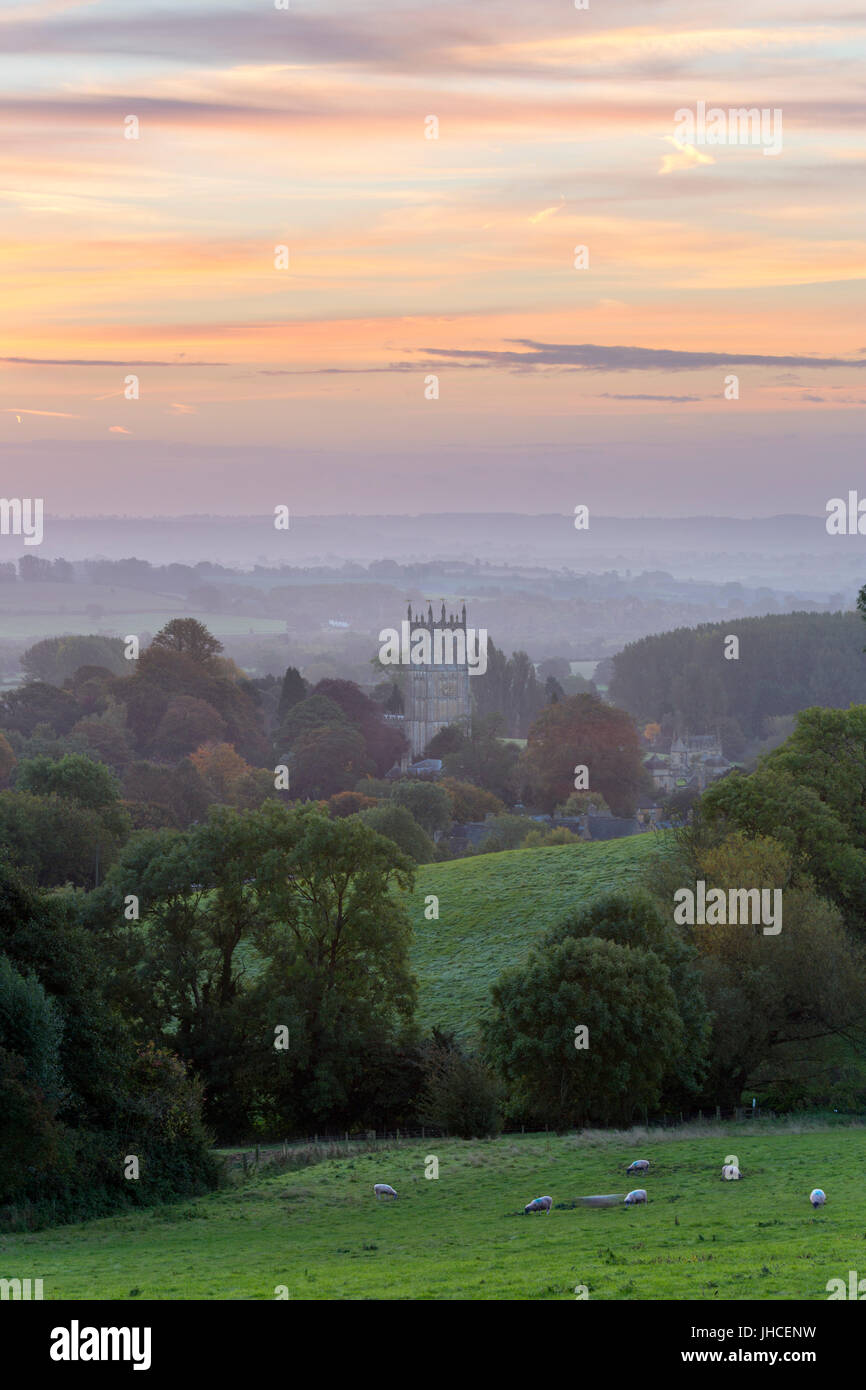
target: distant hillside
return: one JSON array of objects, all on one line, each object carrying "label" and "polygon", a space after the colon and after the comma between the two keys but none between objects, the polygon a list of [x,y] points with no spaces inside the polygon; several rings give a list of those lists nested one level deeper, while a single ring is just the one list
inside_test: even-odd
[{"label": "distant hillside", "polygon": [[[419,867],[409,905],[415,936],[411,962],[420,983],[418,1018],[423,1027],[442,1026],[467,1037],[475,1031],[480,1012],[487,1002],[489,987],[505,966],[522,961],[533,941],[570,911],[604,892],[633,887],[670,841],[661,833],[647,833],[607,842],[508,851]],[[432,894],[439,897],[439,921],[427,921],[424,916],[425,896]]]},{"label": "distant hillside", "polygon": [[[795,713],[810,706],[846,708],[852,703],[866,703],[866,658],[863,653],[866,628],[857,612],[797,612],[750,618],[740,617],[646,637],[630,644],[614,656],[609,696],[640,721],[673,718],[694,733],[723,728],[723,721],[735,721],[745,738],[761,737],[766,718]],[[725,640],[730,633],[739,637],[739,659],[725,659]]]}]

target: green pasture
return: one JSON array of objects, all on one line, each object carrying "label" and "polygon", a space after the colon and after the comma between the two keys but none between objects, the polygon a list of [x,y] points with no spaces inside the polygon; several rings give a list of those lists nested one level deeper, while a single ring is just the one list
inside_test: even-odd
[{"label": "green pasture", "polygon": [[[687,1126],[677,1131],[587,1132],[578,1136],[526,1135],[481,1142],[431,1140],[334,1159],[300,1170],[260,1175],[198,1200],[31,1234],[0,1237],[0,1278],[43,1278],[45,1299],[273,1299],[281,1287],[292,1300],[371,1299],[575,1300],[578,1285],[598,1300],[824,1300],[828,1280],[866,1272],[866,1217],[862,1194],[866,1131],[862,1126],[759,1121],[742,1124]],[[649,1191],[646,1207],[591,1209],[571,1205],[580,1195],[627,1192],[638,1184]],[[551,1214],[521,1215],[526,1201],[548,1193],[556,1204]],[[623,1171],[636,1156],[651,1160],[649,1176],[636,1181]],[[744,1177],[736,1183],[721,1180],[722,1163],[734,1153]],[[387,1181],[400,1193],[397,1201],[375,1201],[372,1186]],[[827,1192],[827,1207],[813,1212],[807,1195],[817,1185]],[[439,1178],[425,1178],[431,1155],[439,1160]]]},{"label": "green pasture", "polygon": [[[633,888],[671,841],[662,832],[637,835],[611,841],[509,851],[421,866],[417,872],[414,892],[408,900],[414,935],[411,964],[419,980],[418,1020],[426,1029],[440,1025],[468,1038],[475,1030],[479,1014],[486,1004],[489,986],[506,966],[523,961],[533,941],[568,914],[600,894]],[[425,919],[425,900],[430,894],[439,898],[439,919]]]}]

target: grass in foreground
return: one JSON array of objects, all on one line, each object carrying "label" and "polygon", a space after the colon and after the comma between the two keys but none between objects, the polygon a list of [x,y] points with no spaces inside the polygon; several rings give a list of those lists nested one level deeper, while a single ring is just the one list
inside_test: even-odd
[{"label": "grass in foreground", "polygon": [[[866,1214],[862,1193],[866,1127],[757,1124],[687,1126],[679,1131],[588,1132],[578,1136],[511,1136],[488,1142],[435,1141],[330,1161],[302,1171],[255,1178],[250,1184],[179,1205],[27,1235],[0,1237],[0,1278],[44,1278],[45,1299],[272,1299],[281,1284],[293,1299],[574,1299],[577,1284],[588,1286],[590,1300],[677,1300],[827,1299],[826,1282],[855,1270],[866,1277]],[[646,1186],[650,1200],[646,1208],[556,1209],[549,1215],[518,1215],[529,1198],[546,1193],[565,1205],[582,1195],[628,1191],[631,1186]],[[722,1162],[735,1153],[745,1177],[737,1183],[720,1180]],[[400,1194],[398,1201],[377,1203],[371,1189],[375,1181],[390,1182]],[[637,1181],[623,1171],[635,1156],[651,1159],[650,1175]],[[829,1194],[826,1208],[813,1213],[807,1194],[817,1185]],[[424,1178],[428,1154],[439,1157],[439,1180]]]}]

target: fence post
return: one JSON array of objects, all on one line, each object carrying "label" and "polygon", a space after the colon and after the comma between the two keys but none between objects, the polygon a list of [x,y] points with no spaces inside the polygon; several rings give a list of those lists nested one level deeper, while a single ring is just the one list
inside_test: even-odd
[{"label": "fence post", "polygon": [[247,1155],[245,1150],[242,1155],[243,1171],[246,1176],[248,1167]]},{"label": "fence post", "polygon": [[716,1105],[716,1118],[719,1123],[721,1120],[721,1109],[720,1105]]},{"label": "fence post", "polygon": [[255,1150],[255,1156],[256,1166],[259,1167],[260,1157],[260,1153],[259,1146],[257,1143]]}]

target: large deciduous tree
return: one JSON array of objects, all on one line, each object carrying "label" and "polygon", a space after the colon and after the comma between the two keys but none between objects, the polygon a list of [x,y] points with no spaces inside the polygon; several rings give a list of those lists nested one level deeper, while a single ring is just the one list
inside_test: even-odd
[{"label": "large deciduous tree", "polygon": [[177,618],[169,621],[153,638],[153,645],[189,656],[192,660],[205,665],[224,648],[222,643],[210,633],[205,625],[193,618]]},{"label": "large deciduous tree", "polygon": [[[644,1107],[654,1106],[660,1094],[669,1055],[680,1052],[683,1028],[668,968],[654,952],[595,937],[569,938],[534,949],[525,964],[507,969],[492,988],[493,1008],[483,1027],[487,1053],[509,1086],[511,1108],[560,1129],[593,1123],[627,1123]],[[588,1036],[576,1034],[577,1027],[588,1029]],[[575,1041],[586,1041],[589,1045],[578,1048]]]},{"label": "large deciduous tree", "polygon": [[[289,807],[272,800],[253,813],[213,807],[207,823],[180,834],[163,831],[132,840],[93,906],[115,963],[117,998],[138,1022],[143,1035],[174,1046],[205,1081],[207,1115],[225,1137],[241,1135],[256,1114],[285,1129],[329,1117],[354,1118],[371,1098],[363,1065],[381,1082],[381,1056],[394,1056],[410,1027],[415,985],[408,968],[409,923],[401,897],[391,887],[409,886],[412,866],[393,843],[352,818],[334,821],[315,806]],[[134,893],[140,904],[139,923],[123,921],[123,904]],[[291,1040],[288,1051],[274,1050],[275,1029],[286,1027]]]},{"label": "large deciduous tree", "polygon": [[559,701],[545,709],[530,729],[521,767],[532,801],[550,814],[557,804],[565,801],[575,785],[575,767],[584,766],[588,769],[589,790],[599,790],[616,815],[631,815],[646,784],[639,737],[632,718],[625,712],[590,694],[581,694]]}]

